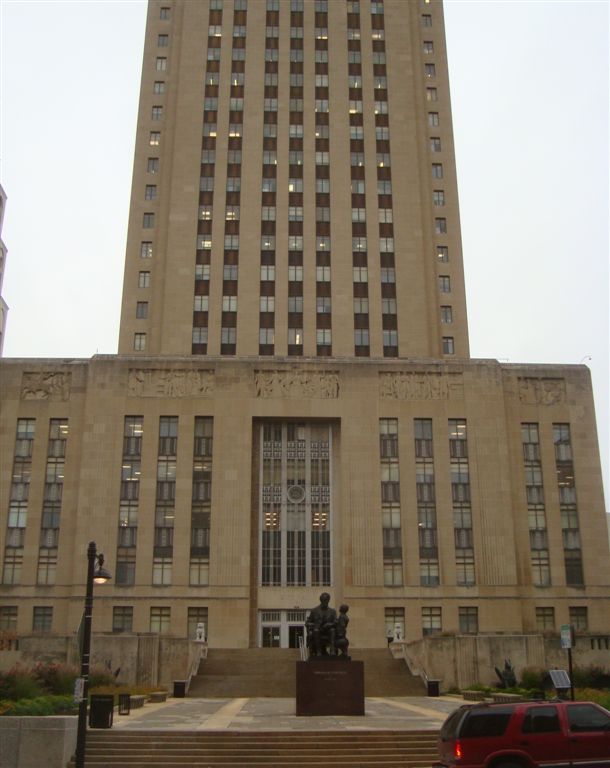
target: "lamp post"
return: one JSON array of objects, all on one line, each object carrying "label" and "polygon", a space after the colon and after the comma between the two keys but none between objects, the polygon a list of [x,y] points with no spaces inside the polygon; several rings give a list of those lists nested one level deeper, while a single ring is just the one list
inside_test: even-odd
[{"label": "lamp post", "polygon": [[104,583],[111,579],[111,575],[103,566],[104,558],[102,554],[97,554],[95,542],[90,542],[87,551],[88,564],[83,629],[83,636],[81,666],[82,689],[79,707],[75,761],[75,768],[85,768],[85,755],[87,716],[87,706],[89,683],[89,669],[91,638],[91,630],[93,599],[93,583]]}]

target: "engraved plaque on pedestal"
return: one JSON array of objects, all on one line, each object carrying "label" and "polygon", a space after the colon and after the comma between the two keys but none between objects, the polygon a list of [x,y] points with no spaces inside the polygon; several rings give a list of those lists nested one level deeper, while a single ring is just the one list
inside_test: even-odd
[{"label": "engraved plaque on pedestal", "polygon": [[360,661],[309,661],[296,663],[296,716],[333,715],[346,715],[365,716],[364,700],[364,663]]}]

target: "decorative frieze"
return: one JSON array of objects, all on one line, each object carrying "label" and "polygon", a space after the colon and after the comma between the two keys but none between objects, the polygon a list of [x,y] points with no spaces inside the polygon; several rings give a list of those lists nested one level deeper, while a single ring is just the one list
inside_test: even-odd
[{"label": "decorative frieze", "polygon": [[128,380],[128,395],[135,397],[198,397],[211,395],[214,390],[214,372],[207,370],[200,371],[189,369],[130,369]]},{"label": "decorative frieze", "polygon": [[525,404],[538,405],[554,405],[566,402],[566,387],[565,380],[561,378],[523,377],[519,377],[518,381],[519,401]]},{"label": "decorative frieze", "polygon": [[255,397],[264,398],[291,398],[334,399],[339,397],[339,374],[334,372],[318,371],[256,370],[254,374]]},{"label": "decorative frieze", "polygon": [[463,377],[461,372],[452,373],[430,372],[381,372],[379,378],[380,397],[386,399],[413,400],[434,400],[463,399]]},{"label": "decorative frieze", "polygon": [[71,383],[71,373],[64,371],[40,371],[36,372],[24,372],[22,378],[22,383],[20,395],[22,400],[46,400],[65,401],[69,399]]}]

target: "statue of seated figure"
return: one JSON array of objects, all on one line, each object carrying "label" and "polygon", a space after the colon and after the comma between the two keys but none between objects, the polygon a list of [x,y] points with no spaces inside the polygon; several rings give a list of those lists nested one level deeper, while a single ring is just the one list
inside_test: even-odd
[{"label": "statue of seated figure", "polygon": [[310,658],[336,655],[336,646],[337,612],[329,606],[330,598],[329,593],[321,593],[320,598],[320,604],[312,609],[306,621],[307,643]]}]

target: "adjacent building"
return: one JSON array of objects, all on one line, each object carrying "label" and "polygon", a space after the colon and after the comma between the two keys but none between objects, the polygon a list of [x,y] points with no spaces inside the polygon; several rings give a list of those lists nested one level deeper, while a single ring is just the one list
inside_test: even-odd
[{"label": "adjacent building", "polygon": [[487,676],[482,647],[511,650],[520,665],[547,663],[561,624],[574,624],[583,658],[598,660],[610,645],[610,561],[590,376],[585,366],[513,365],[470,359],[442,3],[417,0],[151,0],[148,13],[124,281],[119,354],[83,360],[5,360],[3,364],[0,626],[22,637],[39,636],[59,650],[81,618],[87,542],[94,538],[115,578],[96,593],[95,628],[119,657],[122,642],[157,643],[158,654],[184,659],[187,640],[202,621],[211,647],[297,646],[307,612],[323,590],[350,606],[352,647],[378,647],[397,628],[419,663],[448,680]]}]

